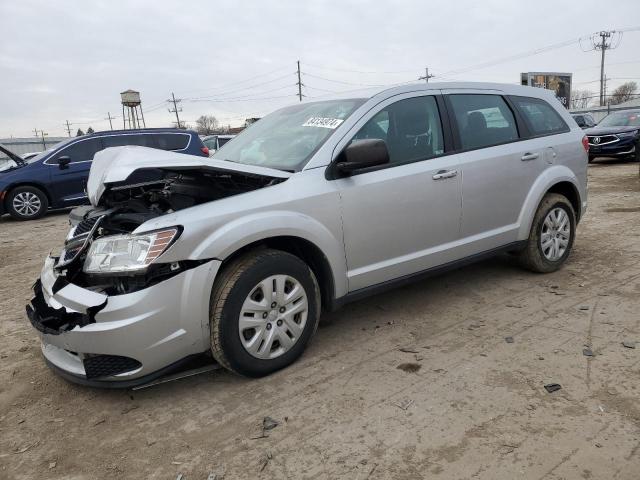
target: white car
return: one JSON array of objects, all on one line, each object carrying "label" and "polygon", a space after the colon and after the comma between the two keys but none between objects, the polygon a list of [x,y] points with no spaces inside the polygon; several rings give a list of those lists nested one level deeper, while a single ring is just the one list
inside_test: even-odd
[{"label": "white car", "polygon": [[202,140],[204,144],[209,150],[209,155],[211,156],[225,144],[237,135],[210,135],[203,138]]}]

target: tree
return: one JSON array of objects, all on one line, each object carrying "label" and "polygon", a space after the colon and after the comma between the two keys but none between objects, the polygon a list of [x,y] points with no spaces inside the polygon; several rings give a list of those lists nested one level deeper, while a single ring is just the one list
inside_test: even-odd
[{"label": "tree", "polygon": [[201,115],[196,121],[196,129],[199,135],[208,135],[213,133],[218,129],[219,123],[215,116],[211,115]]},{"label": "tree", "polygon": [[87,134],[91,134],[95,132],[94,131],[91,126],[87,129]]},{"label": "tree", "polygon": [[593,92],[586,90],[574,90],[571,94],[570,107],[573,109],[583,109],[588,107],[594,97]]},{"label": "tree", "polygon": [[609,97],[609,101],[611,105],[619,104],[634,98],[638,88],[636,81],[631,81],[623,84],[616,88],[613,92]]},{"label": "tree", "polygon": [[84,134],[84,132],[79,128],[77,131],[76,135],[77,137],[85,135]]}]

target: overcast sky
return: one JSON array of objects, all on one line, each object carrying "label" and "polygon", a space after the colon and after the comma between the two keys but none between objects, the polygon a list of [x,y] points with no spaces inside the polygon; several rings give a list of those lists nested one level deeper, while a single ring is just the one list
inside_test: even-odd
[{"label": "overcast sky", "polygon": [[[260,116],[296,100],[296,60],[301,60],[305,96],[310,99],[369,85],[385,85],[415,80],[428,65],[436,80],[467,80],[517,83],[523,71],[551,71],[574,72],[574,88],[599,91],[599,52],[583,52],[592,45],[588,40],[515,60],[475,69],[469,67],[582,37],[603,29],[621,29],[640,26],[637,0],[618,1],[603,8],[601,1],[557,2],[421,0],[389,2],[344,0],[330,1],[133,1],[0,0],[1,37],[0,48],[0,137],[33,135],[33,128],[43,129],[51,136],[67,135],[63,125],[67,119],[77,128],[108,129],[107,112],[118,117],[113,126],[122,126],[119,92],[131,88],[141,92],[147,126],[171,126],[174,119],[163,102],[173,93],[183,99],[181,117],[192,126],[201,114],[213,114],[225,124],[238,125],[249,116]],[[624,33],[618,48],[607,52],[607,74],[612,88],[630,79],[640,79],[640,31]]]}]

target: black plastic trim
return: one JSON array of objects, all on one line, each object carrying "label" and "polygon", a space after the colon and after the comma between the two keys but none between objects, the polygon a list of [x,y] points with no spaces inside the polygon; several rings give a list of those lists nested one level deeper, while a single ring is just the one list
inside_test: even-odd
[{"label": "black plastic trim", "polygon": [[48,367],[61,377],[67,381],[84,386],[109,389],[128,389],[146,384],[158,379],[163,376],[173,372],[194,359],[204,354],[203,353],[190,355],[156,371],[141,377],[133,379],[120,381],[116,380],[90,380],[83,376],[72,374],[58,367],[52,363],[45,357],[44,358]]},{"label": "black plastic trim", "polygon": [[476,254],[454,261],[418,272],[400,277],[367,287],[351,292],[344,296],[333,300],[331,303],[330,311],[334,311],[347,304],[377,294],[437,275],[492,257],[505,252],[521,250],[526,246],[527,240],[523,241],[516,241],[500,247]]}]

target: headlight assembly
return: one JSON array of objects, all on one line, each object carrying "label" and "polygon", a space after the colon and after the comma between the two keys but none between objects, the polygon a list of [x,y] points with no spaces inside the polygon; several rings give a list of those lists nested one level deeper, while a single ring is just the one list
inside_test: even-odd
[{"label": "headlight assembly", "polygon": [[144,270],[167,249],[180,232],[177,227],[141,234],[119,235],[107,236],[94,240],[90,247],[83,267],[83,271],[90,274],[109,273],[130,273]]}]

